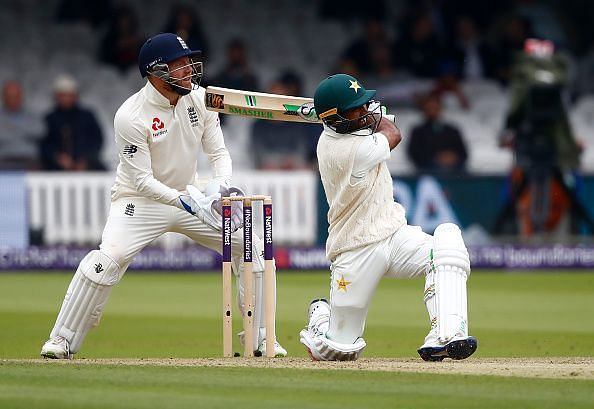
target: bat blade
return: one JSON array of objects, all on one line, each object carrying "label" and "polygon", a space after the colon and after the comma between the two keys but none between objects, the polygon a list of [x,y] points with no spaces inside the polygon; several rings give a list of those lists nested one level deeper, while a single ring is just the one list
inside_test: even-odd
[{"label": "bat blade", "polygon": [[205,101],[207,110],[233,115],[237,115],[257,119],[297,122],[316,123],[320,122],[316,114],[312,98],[288,96],[231,89],[220,87],[210,86],[206,88]]}]

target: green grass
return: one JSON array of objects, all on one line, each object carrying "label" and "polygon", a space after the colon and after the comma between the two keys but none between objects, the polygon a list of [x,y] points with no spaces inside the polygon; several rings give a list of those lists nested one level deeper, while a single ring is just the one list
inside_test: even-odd
[{"label": "green grass", "polygon": [[[592,356],[594,349],[594,327],[591,320],[594,313],[594,274],[575,273],[502,274],[478,272],[468,281],[470,330],[481,342],[477,356],[490,357],[536,356]],[[220,274],[140,274],[134,273],[127,275],[114,290],[99,328],[90,332],[79,357],[173,357],[220,356],[222,347],[221,293]],[[3,333],[0,343],[0,358],[29,358],[36,357],[53,324],[71,274],[28,274],[0,274],[0,319]],[[381,282],[370,309],[365,335],[368,345],[365,356],[400,357],[413,357],[428,329],[427,313],[422,300],[423,281],[386,279]],[[278,338],[294,356],[307,356],[298,341],[298,332],[306,324],[306,311],[310,299],[328,295],[328,281],[327,274],[314,273],[302,274],[280,272],[278,276]],[[234,327],[239,332],[241,323],[236,309]]]},{"label": "green grass", "polygon": [[[594,382],[587,380],[564,380],[322,370],[288,369],[59,365],[0,362],[0,408],[135,407],[229,407],[240,404],[244,407],[342,407],[436,407],[529,408],[592,407],[594,403]],[[469,312],[471,333],[479,339],[478,357],[594,356],[594,273],[560,273],[509,274],[474,272],[469,281]],[[219,274],[145,274],[131,273],[114,290],[99,328],[91,332],[77,358],[140,357],[219,357],[222,351],[221,326],[221,287]],[[53,324],[71,274],[0,274],[0,358],[36,358]],[[366,328],[366,357],[416,357],[416,351],[428,329],[427,313],[422,300],[423,280],[382,280],[371,306]],[[292,356],[307,356],[298,341],[298,331],[306,324],[306,311],[310,299],[328,295],[328,276],[324,273],[295,273],[279,272],[278,277],[277,331],[279,339]],[[240,330],[239,314],[235,311],[234,329]]]},{"label": "green grass", "polygon": [[594,382],[581,381],[480,377],[347,371],[310,371],[295,369],[190,368],[91,366],[64,366],[46,365],[33,367],[20,364],[0,364],[0,407],[21,408],[181,408],[338,408],[489,408],[591,408]]}]

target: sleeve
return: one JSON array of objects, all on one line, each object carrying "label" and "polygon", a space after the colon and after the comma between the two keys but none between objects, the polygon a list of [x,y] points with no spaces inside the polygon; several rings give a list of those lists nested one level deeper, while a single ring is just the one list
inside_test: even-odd
[{"label": "sleeve", "polygon": [[147,139],[139,127],[134,124],[124,115],[119,112],[115,116],[114,123],[116,142],[119,154],[120,164],[117,171],[122,173],[125,179],[129,180],[133,186],[140,195],[156,201],[162,203],[178,207],[183,209],[178,199],[180,192],[163,184],[154,177],[152,172],[150,151]]},{"label": "sleeve", "polygon": [[382,133],[376,133],[365,138],[360,144],[355,155],[351,176],[356,179],[362,179],[367,173],[371,169],[390,158],[390,147],[387,139]]},{"label": "sleeve", "polygon": [[225,144],[218,113],[207,111],[205,117],[205,121],[204,132],[202,138],[202,147],[210,162],[214,177],[224,184],[230,185],[232,174],[232,161]]}]

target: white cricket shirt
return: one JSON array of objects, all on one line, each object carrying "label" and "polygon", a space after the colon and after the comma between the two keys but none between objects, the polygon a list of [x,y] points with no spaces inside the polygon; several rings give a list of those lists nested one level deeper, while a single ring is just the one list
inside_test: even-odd
[{"label": "white cricket shirt", "polygon": [[393,194],[392,179],[384,158],[389,157],[389,146],[384,145],[385,136],[379,133],[370,136],[358,131],[352,134],[339,134],[325,125],[318,142],[317,151],[319,171],[329,207],[328,216],[328,238],[326,244],[326,252],[329,260],[333,261],[339,254],[380,241],[391,235],[406,223],[405,212],[401,205],[394,201]]},{"label": "white cricket shirt", "polygon": [[177,198],[189,184],[196,184],[197,159],[199,150],[203,150],[210,162],[214,177],[226,183],[230,182],[232,170],[232,162],[225,144],[217,112],[207,111],[204,102],[205,90],[201,87],[185,96],[181,96],[176,105],[172,106],[167,98],[157,91],[148,80],[146,86],[125,101],[116,113],[114,120],[115,136],[120,161],[117,170],[115,183],[112,189],[112,201],[129,196],[142,196],[163,203],[180,207]]}]

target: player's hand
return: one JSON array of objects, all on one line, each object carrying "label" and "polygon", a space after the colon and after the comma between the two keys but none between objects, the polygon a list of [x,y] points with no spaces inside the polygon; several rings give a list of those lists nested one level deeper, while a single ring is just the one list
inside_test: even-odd
[{"label": "player's hand", "polygon": [[[233,232],[243,227],[243,208],[241,202],[237,201],[231,201],[231,228],[232,232]],[[221,189],[222,196],[245,196],[245,194],[240,188],[233,186]],[[213,205],[213,209],[221,215],[222,213],[222,205],[220,202],[216,203],[216,201]]]},{"label": "player's hand", "polygon": [[185,210],[216,230],[220,232],[222,221],[220,216],[221,215],[213,211],[213,203],[220,202],[221,195],[219,192],[213,193],[207,196],[200,191],[199,189],[192,185],[188,185],[187,188],[188,195],[179,195],[179,201]]}]

